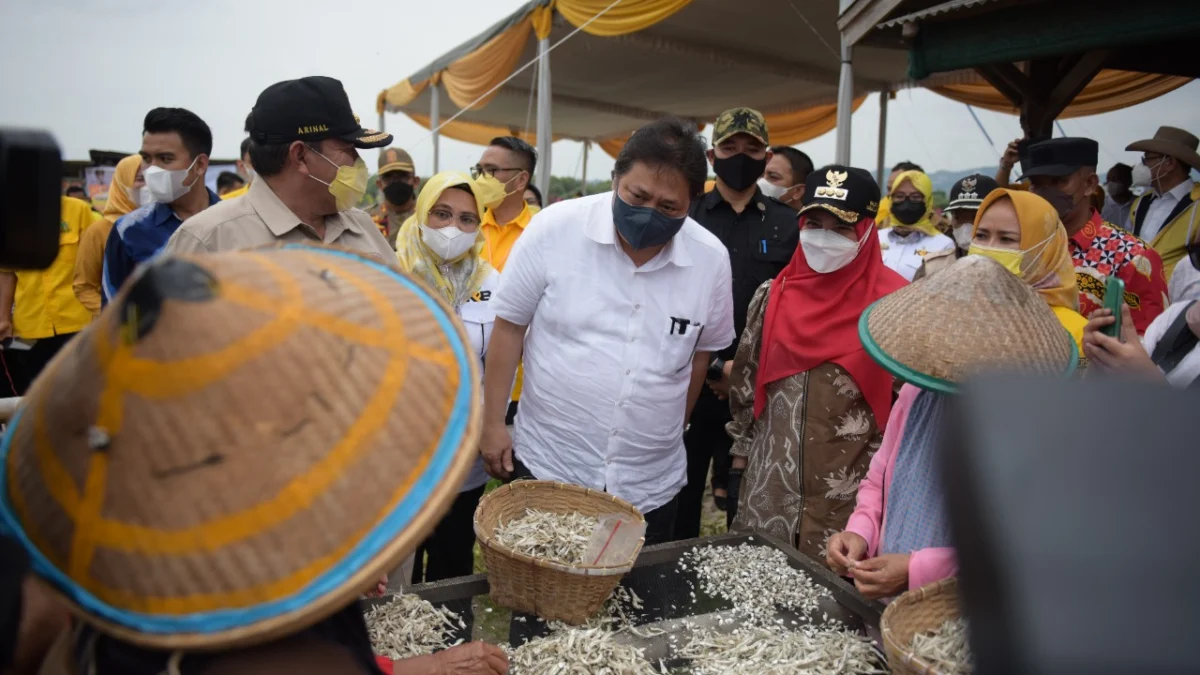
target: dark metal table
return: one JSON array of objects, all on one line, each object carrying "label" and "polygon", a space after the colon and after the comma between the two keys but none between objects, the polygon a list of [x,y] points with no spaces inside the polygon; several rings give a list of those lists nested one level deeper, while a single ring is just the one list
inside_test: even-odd
[{"label": "dark metal table", "polygon": [[[644,656],[652,662],[665,661],[671,666],[671,636],[680,644],[679,637],[701,627],[728,633],[738,625],[737,621],[730,621],[732,606],[728,601],[702,593],[694,570],[681,570],[678,565],[681,556],[695,547],[753,545],[773,547],[785,553],[791,566],[801,570],[830,591],[831,597],[822,599],[817,613],[839,621],[852,631],[865,634],[877,632],[883,605],[863,599],[852,586],[821,565],[775,539],[761,534],[733,533],[648,547],[641,552],[634,568],[620,583],[641,598],[645,608],[632,611],[630,618],[638,628],[652,627],[664,631],[662,635],[644,638],[626,634],[619,635],[645,649]],[[549,633],[546,624],[536,617],[493,605],[488,597],[489,588],[486,575],[476,575],[416,586],[410,590],[435,606],[444,607],[460,615],[466,625],[450,641],[480,639],[495,643],[507,642],[515,646]],[[780,610],[779,618],[805,623],[814,619]],[[389,601],[390,596],[362,601],[364,608]]]}]

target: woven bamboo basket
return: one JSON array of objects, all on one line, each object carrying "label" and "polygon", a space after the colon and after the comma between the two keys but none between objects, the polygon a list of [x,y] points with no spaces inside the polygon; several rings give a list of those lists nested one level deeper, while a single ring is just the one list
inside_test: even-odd
[{"label": "woven bamboo basket", "polygon": [[517,552],[495,541],[494,534],[499,524],[522,517],[528,508],[564,514],[577,513],[593,516],[617,513],[630,515],[640,521],[644,520],[642,514],[628,502],[603,492],[553,481],[522,480],[495,489],[481,500],[474,517],[474,528],[486,562],[491,598],[497,604],[538,616],[546,620],[560,620],[577,626],[598,612],[625,574],[630,571],[645,540],[639,541],[631,557],[625,564],[617,566],[569,565],[531,557]]},{"label": "woven bamboo basket", "polygon": [[911,652],[911,645],[914,635],[937,629],[945,622],[960,617],[960,612],[956,578],[948,578],[904,593],[888,606],[881,618],[880,628],[890,669],[893,675],[941,675],[943,672]]}]

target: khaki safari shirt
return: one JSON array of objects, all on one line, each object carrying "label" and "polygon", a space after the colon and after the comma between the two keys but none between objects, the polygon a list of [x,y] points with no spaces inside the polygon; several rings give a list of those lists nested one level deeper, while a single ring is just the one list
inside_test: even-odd
[{"label": "khaki safari shirt", "polygon": [[214,252],[245,249],[278,243],[316,243],[339,247],[376,259],[385,264],[394,264],[395,254],[370,217],[361,210],[353,209],[326,217],[324,237],[320,237],[312,227],[304,223],[277,197],[265,180],[254,180],[245,196],[237,199],[222,201],[186,220],[168,241],[165,251],[171,253]]}]

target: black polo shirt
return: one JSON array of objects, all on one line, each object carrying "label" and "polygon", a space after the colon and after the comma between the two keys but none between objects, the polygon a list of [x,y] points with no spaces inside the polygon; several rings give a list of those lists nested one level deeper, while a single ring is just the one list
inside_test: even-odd
[{"label": "black polo shirt", "polygon": [[748,307],[756,290],[763,282],[776,277],[789,262],[799,242],[798,212],[785,204],[764,195],[759,190],[739,215],[725,199],[715,188],[692,205],[690,216],[722,241],[729,253],[731,263],[735,329],[738,339],[729,347],[717,355],[728,361],[733,358],[746,323]]}]

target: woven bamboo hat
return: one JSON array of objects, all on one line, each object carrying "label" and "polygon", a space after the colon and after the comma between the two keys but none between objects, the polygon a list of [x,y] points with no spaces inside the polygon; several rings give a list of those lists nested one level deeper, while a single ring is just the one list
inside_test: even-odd
[{"label": "woven bamboo hat", "polygon": [[425,288],[389,267],[340,250],[295,246],[203,256],[164,258],[145,266],[91,326],[67,345],[32,387],[0,445],[0,527],[26,545],[36,569],[75,611],[102,631],[138,646],[171,650],[223,649],[271,640],[307,628],[349,604],[422,542],[452,501],[476,456],[479,427],[479,373],[453,312]]},{"label": "woven bamboo hat", "polygon": [[867,353],[894,375],[920,388],[951,394],[965,378],[986,371],[1016,371],[1037,373],[1068,374],[1076,370],[1078,354],[1074,340],[1036,291],[994,261],[982,256],[967,256],[940,273],[904,287],[876,301],[863,312],[859,324],[859,335]]}]

